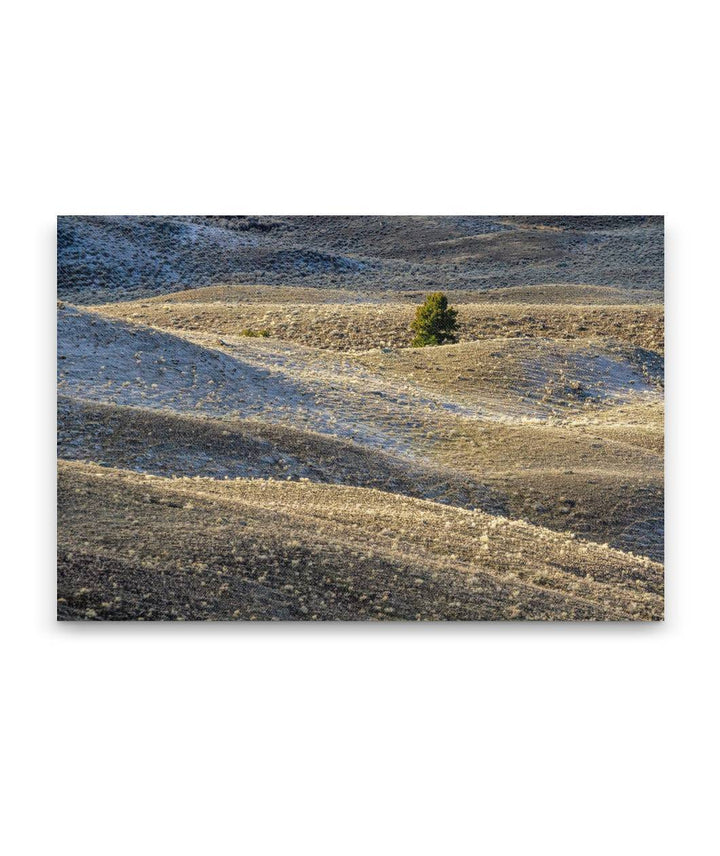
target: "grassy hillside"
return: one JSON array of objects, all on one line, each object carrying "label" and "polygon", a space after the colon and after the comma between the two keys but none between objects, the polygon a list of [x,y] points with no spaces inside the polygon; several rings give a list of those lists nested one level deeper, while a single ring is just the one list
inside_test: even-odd
[{"label": "grassy hillside", "polygon": [[464,288],[479,291],[500,287],[550,283],[577,283],[616,288],[661,291],[663,279],[663,219],[648,217],[461,217],[61,217],[58,221],[58,295],[76,303],[98,303],[225,282],[276,285],[402,291]]},{"label": "grassy hillside", "polygon": [[[662,300],[662,222],[652,218],[486,218],[69,218],[61,224],[58,320],[59,614],[61,618],[473,618],[656,619],[662,616],[664,389],[664,322]],[[448,281],[447,295],[458,311],[458,343],[422,349],[407,347],[424,277],[436,287]]]},{"label": "grassy hillside", "polygon": [[662,615],[662,567],[651,561],[526,524],[375,490],[260,480],[169,479],[79,463],[59,463],[59,614],[66,618],[113,619],[351,619],[654,619]]},{"label": "grassy hillside", "polygon": [[[376,299],[375,295],[358,292],[353,302],[342,299],[337,303],[333,292],[326,299],[324,291],[317,290],[310,302],[275,301],[275,288],[253,288],[255,295],[263,294],[264,300],[245,301],[227,286],[218,293],[217,289],[204,289],[156,299],[103,304],[95,308],[107,316],[138,322],[169,330],[211,332],[224,336],[237,336],[246,331],[266,330],[271,336],[315,347],[337,350],[360,350],[372,348],[409,346],[412,338],[409,328],[416,305],[424,299],[421,293],[411,299]],[[663,352],[663,307],[656,303],[610,305],[553,303],[530,304],[485,300],[481,302],[463,302],[459,321],[459,340],[466,341],[495,337],[510,338],[536,337],[553,338],[579,338],[612,337],[633,345]],[[495,295],[502,295],[505,289],[498,289]]]}]

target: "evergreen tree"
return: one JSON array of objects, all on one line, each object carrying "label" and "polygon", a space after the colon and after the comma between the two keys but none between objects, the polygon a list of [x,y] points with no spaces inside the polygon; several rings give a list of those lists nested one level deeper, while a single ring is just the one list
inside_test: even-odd
[{"label": "evergreen tree", "polygon": [[457,328],[457,312],[453,307],[448,308],[448,302],[446,296],[440,292],[435,292],[427,296],[424,303],[418,307],[410,329],[416,334],[411,344],[415,347],[423,347],[429,345],[439,345],[456,342],[455,332]]}]

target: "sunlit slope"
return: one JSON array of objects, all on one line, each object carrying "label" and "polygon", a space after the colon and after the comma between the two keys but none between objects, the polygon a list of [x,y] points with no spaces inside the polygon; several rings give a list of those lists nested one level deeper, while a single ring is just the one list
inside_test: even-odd
[{"label": "sunlit slope", "polygon": [[537,337],[517,339],[492,338],[436,348],[414,348],[386,350],[357,355],[356,360],[371,370],[400,383],[409,381],[420,388],[443,394],[446,398],[480,407],[494,401],[507,415],[562,416],[602,405],[641,400],[649,402],[662,400],[663,358],[654,352],[614,342],[609,344],[597,339],[580,339],[568,340]]},{"label": "sunlit slope", "polygon": [[172,480],[62,460],[59,464],[59,615],[68,618],[140,618],[495,619],[656,619],[662,616],[662,567],[650,561],[524,523],[373,490],[327,485],[265,481]]},{"label": "sunlit slope", "polygon": [[[311,286],[246,284],[242,285],[217,284],[206,286],[179,290],[130,302],[134,305],[147,304],[247,304],[334,304],[395,303],[414,306],[425,297],[426,291],[422,289],[402,291],[388,288],[376,288],[369,290],[354,288],[319,288]],[[561,304],[582,306],[605,305],[662,304],[662,295],[656,290],[645,288],[624,288],[616,286],[600,286],[583,283],[545,283],[541,284],[500,287],[482,291],[450,287],[443,289],[450,302],[462,304],[472,303],[543,304]]]},{"label": "sunlit slope", "polygon": [[[406,347],[411,341],[410,325],[415,309],[411,301],[384,300],[320,302],[315,299],[305,303],[273,302],[273,288],[267,288],[265,302],[253,301],[217,300],[214,294],[206,301],[172,299],[146,300],[106,304],[92,308],[107,316],[144,324],[167,330],[217,334],[221,336],[241,335],[245,330],[266,331],[273,337],[314,347],[343,351],[387,347]],[[461,304],[459,336],[462,342],[501,337],[510,339],[528,337],[580,339],[606,337],[637,347],[663,352],[663,307],[657,304],[589,305],[541,303],[499,303],[487,301]],[[423,299],[419,293],[414,303]]]}]

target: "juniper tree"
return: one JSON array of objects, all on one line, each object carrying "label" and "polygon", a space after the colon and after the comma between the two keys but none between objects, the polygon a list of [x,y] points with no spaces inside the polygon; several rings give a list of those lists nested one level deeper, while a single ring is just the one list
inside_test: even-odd
[{"label": "juniper tree", "polygon": [[413,347],[423,347],[429,345],[437,345],[456,342],[455,332],[457,328],[457,312],[453,307],[448,308],[448,302],[446,296],[440,292],[435,292],[427,296],[424,303],[418,307],[410,329],[416,334],[411,343]]}]

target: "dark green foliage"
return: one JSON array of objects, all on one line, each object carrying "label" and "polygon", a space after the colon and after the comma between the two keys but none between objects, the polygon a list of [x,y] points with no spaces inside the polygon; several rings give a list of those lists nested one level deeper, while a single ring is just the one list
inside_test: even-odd
[{"label": "dark green foliage", "polygon": [[427,296],[424,303],[418,307],[410,329],[416,334],[411,344],[415,347],[423,347],[429,345],[440,345],[446,343],[453,343],[457,341],[454,333],[457,328],[457,312],[453,307],[448,308],[447,296],[440,292],[435,292]]}]

